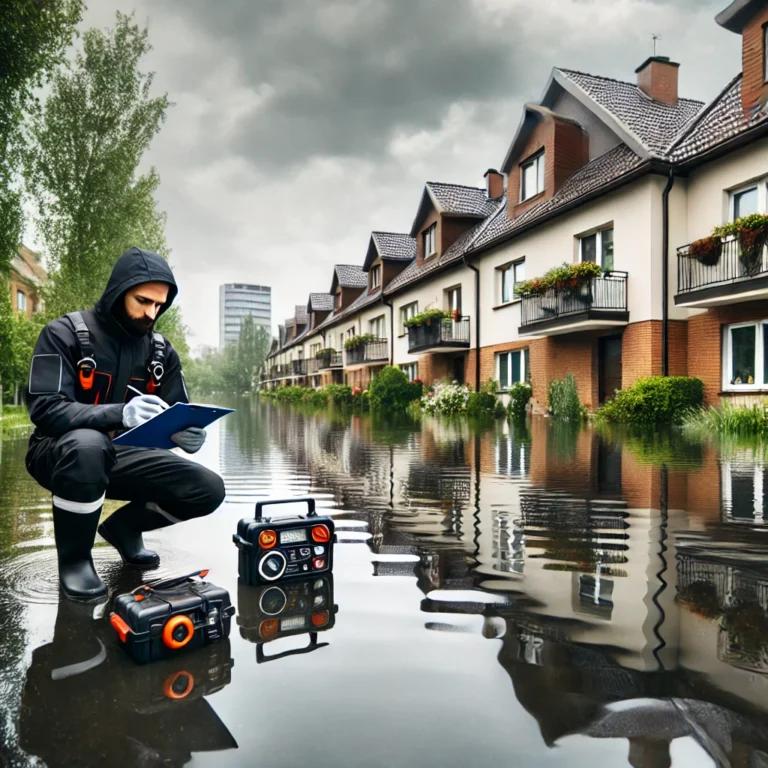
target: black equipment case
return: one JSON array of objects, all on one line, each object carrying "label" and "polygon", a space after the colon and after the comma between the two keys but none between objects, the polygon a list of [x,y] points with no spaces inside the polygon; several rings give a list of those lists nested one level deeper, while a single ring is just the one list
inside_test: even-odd
[{"label": "black equipment case", "polygon": [[136,662],[141,664],[175,656],[187,650],[201,648],[229,636],[231,619],[235,611],[227,591],[203,580],[209,571],[203,570],[188,575],[138,587],[130,593],[118,596],[114,602],[110,622],[125,649]]},{"label": "black equipment case", "polygon": [[[332,518],[317,515],[314,498],[299,499],[293,498],[281,500],[260,502],[256,504],[254,519],[247,518],[239,521],[233,540],[239,551],[239,578],[246,585],[257,586],[291,578],[297,578],[329,573],[332,569],[335,526]],[[308,511],[307,516],[275,519],[263,519],[262,512],[264,506],[290,503],[307,503]]]}]

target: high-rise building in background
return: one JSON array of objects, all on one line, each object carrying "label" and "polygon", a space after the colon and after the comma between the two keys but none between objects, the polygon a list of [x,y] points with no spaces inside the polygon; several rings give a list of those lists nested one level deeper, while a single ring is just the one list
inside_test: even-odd
[{"label": "high-rise building in background", "polygon": [[249,316],[253,317],[255,324],[264,326],[269,332],[271,328],[271,288],[267,286],[244,284],[225,284],[220,286],[219,335],[219,346],[221,350],[227,346],[238,341],[240,333],[241,324],[244,318]]}]

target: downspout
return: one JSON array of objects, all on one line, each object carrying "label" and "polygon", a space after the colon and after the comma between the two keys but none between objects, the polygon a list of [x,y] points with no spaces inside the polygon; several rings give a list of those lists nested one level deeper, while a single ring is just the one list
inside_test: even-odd
[{"label": "downspout", "polygon": [[675,168],[671,165],[668,179],[662,195],[662,289],[663,293],[662,298],[662,376],[669,376],[668,350],[669,349],[668,336],[669,312],[669,277],[668,273],[669,265],[669,195],[674,183]]},{"label": "downspout", "polygon": [[461,256],[465,266],[472,270],[475,274],[475,330],[476,344],[475,367],[475,391],[479,391],[480,387],[480,276],[479,269],[466,261],[466,252]]},{"label": "downspout", "polygon": [[382,291],[382,303],[386,306],[390,308],[390,339],[389,362],[390,367],[394,365],[394,308],[392,303],[387,301],[383,293],[383,288]]}]

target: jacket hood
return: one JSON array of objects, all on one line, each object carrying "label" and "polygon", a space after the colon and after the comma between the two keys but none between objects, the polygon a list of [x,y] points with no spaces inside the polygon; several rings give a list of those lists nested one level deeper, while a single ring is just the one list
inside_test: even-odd
[{"label": "jacket hood", "polygon": [[95,306],[96,311],[106,317],[110,317],[115,304],[126,291],[140,284],[151,282],[161,282],[169,285],[168,299],[158,313],[158,318],[171,306],[178,292],[177,286],[172,272],[167,262],[158,254],[140,249],[136,247],[132,247],[119,258],[113,269],[102,296]]}]

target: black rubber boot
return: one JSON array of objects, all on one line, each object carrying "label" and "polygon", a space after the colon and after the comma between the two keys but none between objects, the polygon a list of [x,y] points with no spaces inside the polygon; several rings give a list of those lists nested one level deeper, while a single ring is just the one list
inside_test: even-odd
[{"label": "black rubber boot", "polygon": [[69,512],[58,508],[54,504],[53,511],[54,532],[58,557],[60,585],[65,595],[72,600],[87,601],[101,599],[107,596],[107,590],[94,568],[91,552],[93,545],[100,515],[101,509],[88,513]]},{"label": "black rubber boot", "polygon": [[145,549],[142,532],[156,529],[171,524],[165,518],[153,511],[147,509],[146,504],[138,502],[131,502],[110,515],[98,528],[98,533],[109,543],[116,548],[125,564],[146,568],[159,566],[160,560],[158,553]]}]

